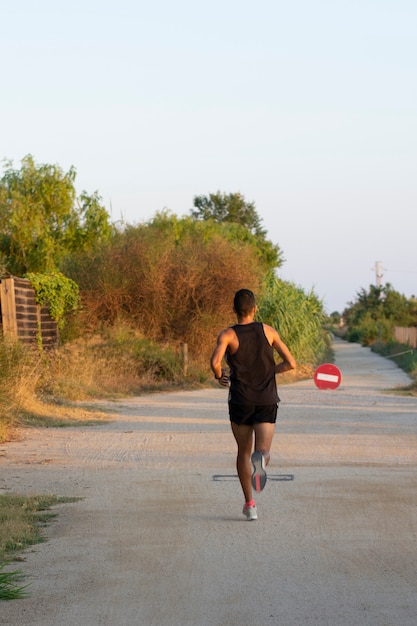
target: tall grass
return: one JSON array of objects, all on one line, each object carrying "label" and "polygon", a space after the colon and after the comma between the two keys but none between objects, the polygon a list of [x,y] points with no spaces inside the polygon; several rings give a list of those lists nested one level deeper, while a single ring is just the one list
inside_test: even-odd
[{"label": "tall grass", "polygon": [[[180,345],[159,344],[143,337],[140,332],[120,320],[113,326],[102,327],[101,332],[71,341],[63,345],[58,351],[49,355],[48,366],[42,381],[42,388],[48,395],[73,400],[83,400],[100,397],[117,397],[123,395],[136,394],[166,387],[174,388],[184,384],[184,372]],[[201,379],[201,372],[194,372],[197,379]]]},{"label": "tall grass", "polygon": [[9,600],[22,598],[28,595],[27,589],[28,585],[21,585],[20,582],[22,578],[22,573],[19,571],[5,571],[5,567],[9,564],[4,563],[0,565],[0,600]]},{"label": "tall grass", "polygon": [[6,341],[0,337],[0,441],[9,440],[12,436],[14,429],[22,425],[37,426],[57,426],[95,423],[103,419],[104,413],[83,408],[56,404],[57,397],[47,397],[47,381],[51,379],[52,373],[52,356],[40,356],[36,350],[23,346],[17,342]]},{"label": "tall grass", "polygon": [[145,338],[135,329],[120,321],[113,326],[102,327],[100,334],[88,335],[66,343],[56,350],[40,354],[35,350],[24,347],[14,342],[7,342],[0,338],[0,442],[9,439],[14,428],[22,425],[39,426],[68,426],[78,424],[93,424],[107,416],[91,408],[70,403],[98,398],[113,398],[164,389],[172,389],[204,383],[208,375],[208,364],[192,358],[187,377],[184,373],[181,344],[158,343]]},{"label": "tall grass", "polygon": [[314,368],[324,357],[329,349],[330,339],[328,335],[323,329],[325,318],[322,304],[313,291],[307,294],[300,288],[291,283],[278,279],[272,272],[266,278],[262,293],[258,305],[258,318],[276,328],[294,356],[299,366],[309,369]]},{"label": "tall grass", "polygon": [[41,374],[38,358],[34,357],[34,353],[26,349],[17,342],[0,339],[0,440],[4,439],[10,428],[18,422],[18,416],[36,402],[36,390]]}]

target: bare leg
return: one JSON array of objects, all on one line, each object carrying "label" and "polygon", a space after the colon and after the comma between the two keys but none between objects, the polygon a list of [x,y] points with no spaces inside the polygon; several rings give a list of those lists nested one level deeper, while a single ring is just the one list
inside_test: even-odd
[{"label": "bare leg", "polygon": [[274,428],[275,424],[271,423],[263,422],[265,423],[258,423],[253,426],[255,433],[255,449],[261,452],[263,456],[265,461],[265,465],[268,465],[270,458],[270,451],[274,432]]},{"label": "bare leg", "polygon": [[253,441],[253,427],[248,425],[238,425],[231,421],[231,426],[238,448],[236,466],[243,493],[245,498],[245,502],[248,502],[252,500],[252,486],[251,482],[252,466],[250,459],[251,457]]}]

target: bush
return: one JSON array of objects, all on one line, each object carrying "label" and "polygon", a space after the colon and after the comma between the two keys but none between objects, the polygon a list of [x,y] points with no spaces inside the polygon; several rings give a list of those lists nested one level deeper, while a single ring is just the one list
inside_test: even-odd
[{"label": "bush", "polygon": [[409,345],[402,344],[394,341],[390,341],[386,343],[377,342],[371,345],[371,350],[385,357],[387,357],[394,361],[400,368],[412,376],[417,379],[417,350],[411,349]]},{"label": "bush", "polygon": [[393,330],[395,326],[414,326],[417,322],[417,302],[415,298],[408,299],[393,289],[389,283],[382,287],[377,287],[370,285],[369,291],[362,289],[357,295],[357,300],[349,305],[342,314],[348,329],[345,338],[352,342],[359,342],[363,345],[370,345],[376,341],[390,342],[394,339]]},{"label": "bush", "polygon": [[58,327],[62,329],[64,325],[64,318],[67,313],[73,312],[78,308],[79,300],[79,289],[76,283],[57,271],[45,274],[28,273],[25,277],[29,279],[35,292],[36,302],[42,306],[48,306],[50,315],[57,323]]},{"label": "bush", "polygon": [[360,325],[348,329],[345,338],[351,342],[357,342],[364,346],[368,346],[377,341],[389,342],[392,338],[393,334],[393,325],[392,321],[386,318],[374,319],[371,314],[368,312],[362,316]]},{"label": "bush", "polygon": [[40,384],[41,391],[49,396],[77,400],[100,397],[108,397],[112,398],[128,394],[137,394],[158,389],[176,388],[207,380],[207,372],[194,365],[188,376],[184,377],[184,372],[181,345],[163,344],[144,338],[140,332],[119,320],[115,325],[102,327],[100,333],[66,343],[58,350],[45,356],[44,360],[45,366],[43,379]]},{"label": "bush", "polygon": [[291,283],[278,279],[272,272],[265,281],[262,294],[259,299],[258,312],[257,316],[263,321],[276,328],[279,332],[283,340],[288,346],[298,364],[309,367],[313,367],[322,360],[330,346],[330,337],[323,327],[325,319],[322,303],[312,291],[307,294],[300,288]]},{"label": "bush", "polygon": [[[186,342],[193,358],[207,361],[219,330],[234,320],[232,304],[235,291],[245,286],[258,290],[262,280],[262,268],[254,246],[236,239],[225,239],[225,225],[212,223],[208,224],[187,218],[180,219],[166,214],[160,214],[149,224],[128,228],[114,237],[112,243],[104,246],[93,254],[86,254],[72,260],[66,271],[80,286],[82,297],[82,310],[79,317],[81,327],[92,330],[104,324],[129,323],[145,337],[152,341],[175,345]],[[227,225],[227,232],[230,237],[231,225]]]}]

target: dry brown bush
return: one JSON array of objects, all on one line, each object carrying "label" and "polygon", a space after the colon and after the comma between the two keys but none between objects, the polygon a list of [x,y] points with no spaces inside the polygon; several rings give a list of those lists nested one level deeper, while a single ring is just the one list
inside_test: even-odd
[{"label": "dry brown bush", "polygon": [[150,339],[177,344],[184,342],[188,344],[191,354],[205,361],[213,347],[218,332],[234,320],[232,305],[234,293],[243,286],[258,291],[264,270],[253,246],[236,240],[226,240],[221,234],[219,225],[207,232],[203,224],[186,221],[186,225],[180,233],[169,223],[131,227],[116,237],[112,245],[103,249],[94,257],[84,258],[76,265],[72,276],[81,287],[82,301],[81,323],[84,328],[98,328],[102,323],[115,324],[117,320],[125,320]]}]

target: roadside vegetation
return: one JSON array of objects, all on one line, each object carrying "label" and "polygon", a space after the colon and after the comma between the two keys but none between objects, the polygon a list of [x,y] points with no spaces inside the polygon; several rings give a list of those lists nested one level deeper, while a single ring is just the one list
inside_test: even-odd
[{"label": "roadside vegetation", "polygon": [[235,290],[250,287],[258,296],[260,318],[278,328],[300,364],[297,376],[310,377],[315,366],[329,354],[328,334],[324,329],[325,313],[317,296],[277,277],[277,272],[284,262],[282,248],[269,240],[253,202],[249,202],[239,193],[214,193],[196,196],[188,213],[180,217],[165,209],[147,222],[136,225],[112,223],[98,193],[75,192],[76,169],[65,172],[57,165],[37,164],[32,156],[27,155],[17,170],[7,161],[0,184],[0,273],[30,278],[40,304],[49,303],[50,312],[60,325],[60,346],[57,350],[29,349],[0,340],[0,441],[13,436],[14,429],[24,424],[62,425],[104,418],[73,402],[105,397],[109,398],[158,390],[213,384],[208,364],[219,331],[236,320],[231,306]]},{"label": "roadside vegetation", "polygon": [[386,343],[378,341],[371,345],[371,350],[393,361],[404,371],[408,373],[413,382],[411,382],[409,386],[402,389],[401,393],[417,396],[417,349],[411,349],[409,345],[402,344],[395,341],[390,341]]},{"label": "roadside vegetation", "polygon": [[417,299],[413,297],[409,299],[392,288],[388,283],[384,286],[378,287],[370,285],[369,290],[362,289],[358,292],[356,300],[347,307],[341,316],[336,312],[329,317],[329,330],[348,341],[359,343],[364,346],[369,346],[373,351],[393,360],[399,367],[409,374],[413,382],[404,392],[417,396],[417,349],[407,344],[400,343],[395,340],[394,327],[417,327]]},{"label": "roadside vegetation", "polygon": [[14,562],[24,560],[20,557],[16,557],[17,552],[21,553],[25,549],[44,540],[44,529],[47,523],[58,514],[50,509],[58,504],[76,501],[80,498],[65,498],[52,495],[48,496],[39,495],[28,497],[15,494],[0,495],[0,600],[8,600],[21,598],[28,595],[28,585],[22,585],[22,573],[13,567]]},{"label": "roadside vegetation", "polygon": [[[301,288],[277,279],[276,271],[284,263],[281,248],[268,239],[253,202],[247,202],[240,193],[217,193],[195,197],[193,208],[181,218],[165,210],[140,225],[112,224],[97,192],[76,194],[74,167],[65,173],[58,165],[40,165],[28,154],[16,170],[9,161],[0,180],[0,277],[10,275],[30,278],[39,305],[47,305],[60,330],[60,347],[46,351],[39,332],[36,344],[30,347],[5,339],[0,331],[0,443],[19,435],[20,426],[61,426],[96,423],[108,416],[95,410],[92,400],[170,389],[214,384],[208,363],[219,331],[236,320],[231,306],[235,290],[249,286],[258,296],[260,318],[278,328],[301,365],[297,375],[310,376],[315,365],[328,353],[322,305],[313,293],[305,294]],[[12,563],[15,553],[43,539],[42,527],[54,514],[48,508],[69,499],[8,494],[0,496],[0,599],[22,598],[28,591]]]}]

